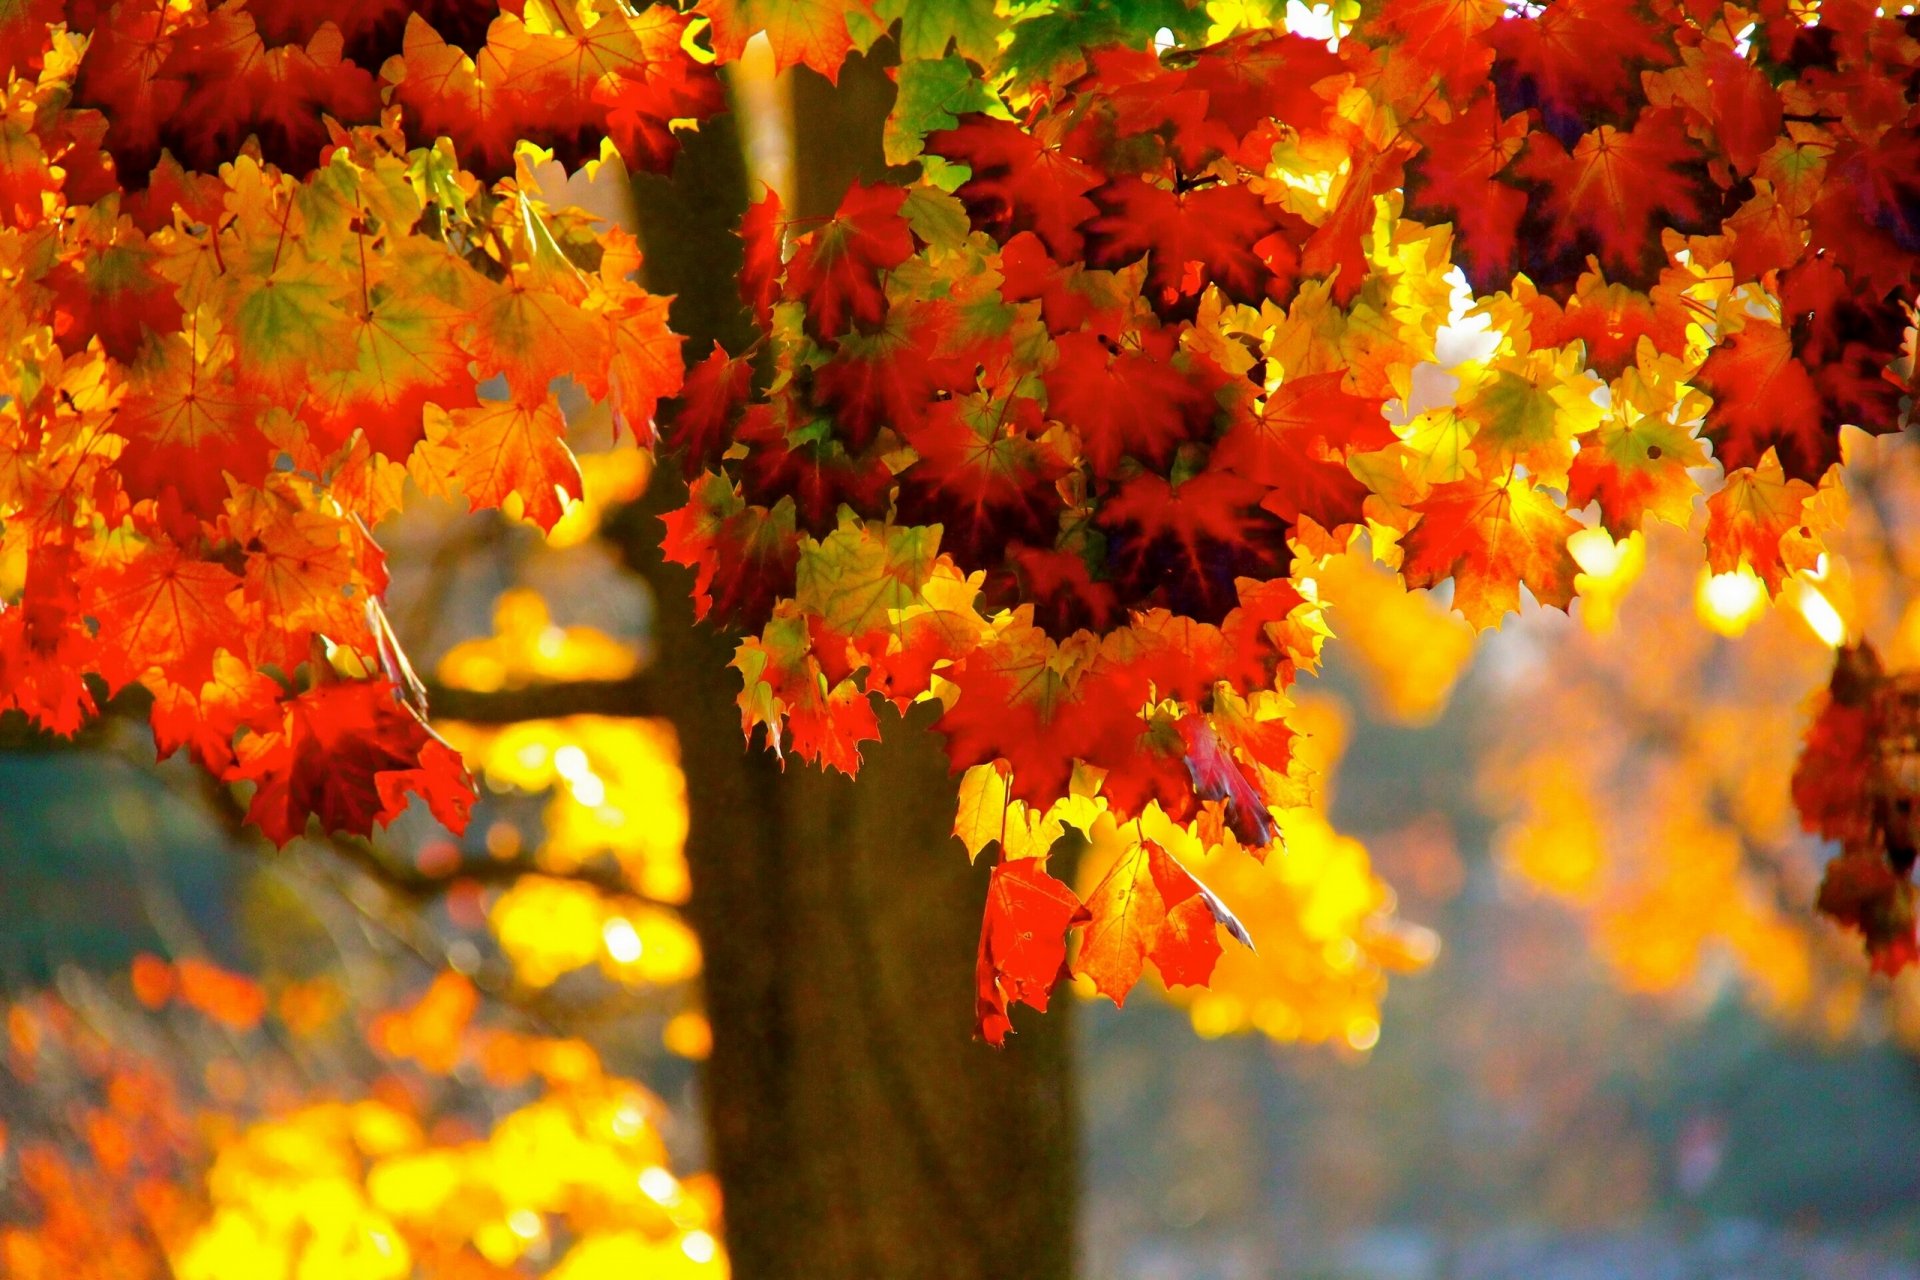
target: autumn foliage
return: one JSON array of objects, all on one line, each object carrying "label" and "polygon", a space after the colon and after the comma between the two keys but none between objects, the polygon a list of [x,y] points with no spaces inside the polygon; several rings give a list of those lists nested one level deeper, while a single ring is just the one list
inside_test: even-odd
[{"label": "autumn foliage", "polygon": [[[0,181],[5,609],[0,615],[0,705],[68,734],[129,685],[147,690],[157,743],[252,791],[250,817],[278,842],[308,828],[364,833],[419,799],[457,828],[472,796],[458,755],[436,736],[379,608],[386,567],[371,532],[412,487],[552,527],[582,490],[556,392],[563,379],[649,444],[657,408],[691,483],[663,541],[714,622],[739,630],[742,725],[778,752],[853,773],[879,708],[938,699],[968,853],[998,847],[979,953],[980,1027],[995,1042],[1069,970],[1122,1001],[1151,963],[1166,984],[1205,983],[1238,919],[1188,865],[1224,850],[1264,853],[1311,794],[1287,694],[1333,627],[1315,573],[1356,544],[1484,629],[1531,599],[1565,609],[1581,587],[1569,536],[1687,521],[1707,469],[1707,558],[1779,588],[1820,556],[1844,425],[1887,433],[1910,411],[1920,200],[1920,31],[1868,4],[1386,1],[1333,11],[1334,41],[1284,28],[1284,10],[1092,5],[702,2],[694,13],[592,0],[281,5],[40,0],[10,9],[0,39],[10,69]],[[790,220],[770,192],[746,215],[740,295],[760,334],[750,350],[682,352],[631,238],[542,195],[542,165],[670,169],[678,133],[726,106],[717,69],[764,29],[777,62],[827,74],[889,32],[900,59],[887,158],[918,176],[852,187],[830,218]],[[1045,867],[1069,828],[1111,857],[1084,898]]]}]

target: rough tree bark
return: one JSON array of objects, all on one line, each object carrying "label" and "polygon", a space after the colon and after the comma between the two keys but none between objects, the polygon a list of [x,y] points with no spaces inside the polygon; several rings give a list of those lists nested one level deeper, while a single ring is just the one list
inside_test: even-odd
[{"label": "rough tree bark", "polygon": [[[648,500],[612,529],[635,569],[659,585],[650,691],[666,694],[680,736],[690,795],[691,918],[702,939],[713,1050],[705,1078],[713,1158],[724,1192],[729,1246],[738,1280],[840,1277],[894,1280],[1059,1280],[1073,1272],[1076,1172],[1067,1008],[1024,1022],[1011,1048],[999,1053],[972,1039],[972,968],[985,879],[949,834],[956,792],[925,707],[903,724],[887,716],[885,743],[869,746],[858,782],[796,764],[783,771],[771,752],[743,746],[729,659],[734,641],[692,621],[686,573],[660,562],[658,512],[684,500],[684,483],[666,467]],[[731,233],[748,197],[736,130],[723,119],[693,137],[671,180],[638,183],[649,288],[678,295],[672,316],[695,360],[718,338],[738,352],[749,342],[734,283],[741,250]],[[880,126],[894,89],[876,60],[853,59],[836,87],[806,73],[795,87],[796,218],[830,214],[852,178],[881,176]]]}]

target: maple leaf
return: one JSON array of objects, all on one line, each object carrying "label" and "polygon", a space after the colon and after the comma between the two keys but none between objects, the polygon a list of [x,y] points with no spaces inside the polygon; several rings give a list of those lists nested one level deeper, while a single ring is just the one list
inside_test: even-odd
[{"label": "maple leaf", "polygon": [[879,276],[906,261],[915,251],[910,225],[899,215],[907,193],[900,187],[854,183],[830,220],[797,240],[785,271],[788,290],[807,303],[806,321],[809,332],[821,340],[837,337],[853,325],[874,327],[885,317],[886,301]]},{"label": "maple leaf", "polygon": [[963,575],[947,564],[936,563],[927,581],[921,585],[917,599],[895,613],[889,623],[890,638],[884,650],[865,653],[870,663],[866,687],[890,698],[904,716],[909,706],[931,687],[935,667],[972,650],[988,630],[977,605],[984,574]]},{"label": "maple leaf", "polygon": [[1140,977],[1146,962],[1150,959],[1167,985],[1205,985],[1222,952],[1216,930],[1218,901],[1154,841],[1144,840],[1125,848],[1085,901],[1090,917],[1074,967],[1092,981],[1097,990],[1121,1006]]},{"label": "maple leaf", "polygon": [[1819,912],[1862,934],[1874,970],[1891,975],[1920,960],[1920,936],[1916,936],[1916,892],[1911,877],[1920,835],[1915,823],[1913,797],[1900,778],[1900,766],[1889,758],[1888,749],[1906,738],[1903,726],[1912,718],[1911,699],[1888,678],[1874,649],[1865,643],[1838,648],[1828,688],[1809,727],[1792,778],[1792,795],[1805,829],[1842,844],[1842,852],[1828,864],[1816,899]]},{"label": "maple leaf", "polygon": [[920,588],[928,582],[939,550],[942,527],[882,526],[878,528],[861,522],[849,511],[842,511],[839,527],[823,540],[803,539],[795,572],[793,598],[798,605],[837,636],[863,650],[884,652],[896,615],[918,601]]},{"label": "maple leaf", "polygon": [[518,131],[515,105],[497,86],[505,70],[499,51],[484,47],[475,59],[456,43],[450,43],[434,25],[417,13],[407,16],[403,48],[392,93],[416,131],[425,136],[446,136],[454,140],[463,160],[488,172],[510,171]]},{"label": "maple leaf", "polygon": [[1224,471],[1207,471],[1174,488],[1160,476],[1148,472],[1128,479],[1102,505],[1095,519],[1108,535],[1107,571],[1130,601],[1159,606],[1202,621],[1219,621],[1238,603],[1237,580],[1243,577],[1270,578],[1284,575],[1292,560],[1285,543],[1286,525],[1262,509],[1264,494],[1259,484]]},{"label": "maple leaf", "polygon": [[28,559],[20,601],[0,610],[0,708],[22,711],[57,735],[72,736],[97,710],[96,699],[84,676],[98,661],[100,646],[81,608],[73,549],[57,543],[46,543]]},{"label": "maple leaf", "polygon": [[547,531],[565,514],[568,502],[582,498],[583,484],[577,460],[564,441],[564,424],[558,407],[544,395],[479,403],[475,408],[429,412],[426,421],[428,466],[438,471],[465,495],[471,509],[502,507],[511,498],[517,499],[526,517]]},{"label": "maple leaf", "polygon": [[773,305],[779,299],[784,253],[784,227],[779,196],[768,186],[760,200],[750,205],[740,224],[739,235],[744,244],[744,259],[739,279],[742,299],[748,306],[756,323],[763,327],[770,323]]},{"label": "maple leaf", "polygon": [[1506,613],[1519,609],[1519,587],[1525,585],[1541,605],[1565,609],[1571,602],[1578,569],[1566,547],[1566,538],[1582,526],[1528,480],[1518,477],[1503,481],[1464,480],[1435,486],[1429,499],[1414,505],[1422,517],[1404,537],[1403,574],[1410,587],[1432,587],[1450,576],[1454,583],[1453,606],[1480,630],[1497,627]]},{"label": "maple leaf", "polygon": [[1044,374],[1048,417],[1070,424],[1078,432],[1093,476],[1103,480],[1114,474],[1123,455],[1156,467],[1165,464],[1180,441],[1197,437],[1211,424],[1215,402],[1205,386],[1170,360],[1176,335],[1168,329],[1145,329],[1123,342],[1085,330],[1058,337],[1058,361]]},{"label": "maple leaf", "polygon": [[234,644],[242,629],[232,600],[240,581],[222,565],[195,558],[178,547],[156,542],[143,547],[125,563],[105,569],[89,582],[88,611],[98,620],[101,645],[101,672],[115,689],[156,668],[175,683],[196,684],[211,678],[214,655],[221,646]]},{"label": "maple leaf", "polygon": [[848,334],[839,342],[833,358],[815,372],[816,397],[834,412],[835,426],[850,450],[866,449],[881,426],[892,426],[911,436],[915,424],[939,410],[944,395],[966,391],[977,381],[976,362],[966,353],[950,354],[942,350],[947,329],[944,315],[919,307],[907,315],[891,314],[882,328],[873,334]]},{"label": "maple leaf", "polygon": [[341,345],[329,353],[330,362],[313,372],[312,388],[301,412],[323,450],[343,444],[355,429],[364,431],[375,451],[395,460],[405,460],[426,433],[426,409],[431,405],[446,411],[463,411],[478,403],[476,382],[469,370],[470,354],[451,338],[461,313],[428,294],[410,290],[388,290],[345,326]]},{"label": "maple leaf", "polygon": [[1728,474],[1722,488],[1708,498],[1705,537],[1709,567],[1716,573],[1736,571],[1743,563],[1753,570],[1775,595],[1793,572],[1814,567],[1820,552],[1819,533],[1835,518],[1825,482],[1819,490],[1805,481],[1785,475],[1775,455],[1767,454],[1756,467],[1738,469]]},{"label": "maple leaf", "polygon": [[1526,297],[1529,332],[1537,346],[1559,346],[1575,341],[1582,343],[1588,366],[1605,379],[1615,379],[1635,362],[1641,339],[1649,340],[1658,354],[1679,357],[1686,355],[1689,318],[1684,298],[1660,286],[1647,295],[1617,283],[1609,283],[1597,271],[1582,275],[1573,294],[1562,304],[1549,296],[1536,294]]},{"label": "maple leaf", "polygon": [[741,672],[744,687],[739,697],[744,731],[750,737],[755,726],[766,726],[769,746],[784,759],[788,734],[793,752],[803,760],[853,776],[860,766],[859,743],[879,739],[879,726],[870,695],[848,677],[830,678],[812,650],[807,619],[792,605],[779,607],[759,636],[749,636],[740,644],[731,665]]},{"label": "maple leaf", "polygon": [[1734,173],[1749,176],[1759,167],[1763,155],[1772,147],[1782,131],[1783,109],[1780,92],[1754,60],[1720,43],[1704,44],[1706,78],[1711,94],[1712,116],[1716,137]]},{"label": "maple leaf", "polygon": [[1008,1014],[1011,1003],[1024,1003],[1044,1012],[1053,988],[1068,973],[1065,933],[1088,919],[1088,912],[1068,886],[1048,875],[1039,859],[1019,859],[997,863],[991,870],[976,969],[976,1024],[979,1035],[999,1048],[1013,1028]]},{"label": "maple leaf", "polygon": [[1021,800],[1048,801],[1065,793],[1078,741],[1070,713],[1073,682],[1086,655],[1077,641],[1062,647],[1032,622],[1031,607],[1015,611],[1011,622],[972,650],[949,670],[948,676],[963,692],[934,727],[948,739],[948,755],[954,771],[1004,758],[1012,765],[1010,793]]},{"label": "maple leaf", "polygon": [[1676,56],[1655,21],[1629,0],[1557,0],[1533,15],[1507,17],[1489,30],[1486,40],[1495,52],[1494,81],[1504,113],[1539,107],[1549,129],[1577,136],[1595,116],[1626,117],[1643,72],[1674,63]]},{"label": "maple leaf", "polygon": [[[804,64],[836,83],[840,68],[855,45],[847,21],[849,12],[867,13],[869,7],[860,0],[700,0],[697,9],[711,20],[715,53],[725,62],[737,61],[751,36],[765,32],[774,54],[776,70]],[[874,22],[876,29],[886,24]]]},{"label": "maple leaf", "polygon": [[230,343],[197,350],[188,335],[176,333],[148,346],[147,357],[135,366],[113,427],[127,442],[117,463],[123,489],[132,499],[157,498],[170,490],[191,513],[209,521],[218,515],[228,496],[228,477],[244,486],[259,485],[274,461],[268,442],[256,423],[257,409],[232,386]]},{"label": "maple leaf", "polygon": [[1543,284],[1577,275],[1559,264],[1579,263],[1592,253],[1610,273],[1629,283],[1651,282],[1667,261],[1658,234],[1664,224],[1686,232],[1705,230],[1704,215],[1711,206],[1701,153],[1673,111],[1645,110],[1628,131],[1605,124],[1582,135],[1569,151],[1549,134],[1534,132],[1514,169],[1536,186],[1527,217],[1545,251],[1530,253],[1528,271]]},{"label": "maple leaf", "polygon": [[323,25],[304,46],[293,44],[270,47],[259,36],[252,13],[231,4],[208,12],[204,21],[182,30],[157,74],[182,85],[181,97],[169,115],[167,136],[185,163],[199,170],[214,170],[249,138],[256,139],[266,160],[290,171],[305,173],[318,163],[322,147],[329,141],[326,119],[362,124],[379,119],[380,103],[376,80],[368,71],[343,60],[343,45],[338,29]]},{"label": "maple leaf", "polygon": [[1446,120],[1422,122],[1418,134],[1423,151],[1407,165],[1408,213],[1424,219],[1453,221],[1460,238],[1460,254],[1469,281],[1478,289],[1501,288],[1511,279],[1518,263],[1518,233],[1529,199],[1518,187],[1499,180],[1519,154],[1529,131],[1524,114],[1501,118],[1492,95],[1484,93]]},{"label": "maple leaf", "polygon": [[1447,94],[1458,101],[1484,82],[1494,55],[1483,36],[1507,11],[1498,0],[1404,0],[1367,14],[1358,31],[1362,38],[1388,54],[1389,66],[1402,65],[1409,89],[1425,90],[1433,77],[1439,77]]},{"label": "maple leaf", "polygon": [[1382,400],[1347,393],[1339,371],[1293,377],[1268,394],[1258,413],[1236,420],[1216,445],[1211,464],[1237,473],[1270,489],[1260,506],[1291,524],[1306,515],[1327,529],[1360,521],[1368,488],[1346,468],[1344,454],[1390,447],[1397,440],[1382,414]]},{"label": "maple leaf", "polygon": [[1826,866],[1816,900],[1818,911],[1862,935],[1874,971],[1894,977],[1910,964],[1920,963],[1920,938],[1916,937],[1916,889],[1911,879],[1895,871],[1881,854],[1866,850],[1855,850],[1837,856]]},{"label": "maple leaf", "polygon": [[284,480],[270,487],[236,486],[223,523],[229,540],[247,549],[239,608],[248,625],[249,650],[259,663],[290,671],[307,658],[311,635],[321,634],[335,642],[369,649],[368,606],[386,586],[384,560],[363,534],[328,510],[296,481]]},{"label": "maple leaf", "polygon": [[872,448],[856,454],[831,433],[831,421],[816,417],[795,430],[786,429],[770,404],[752,405],[735,429],[735,441],[748,446],[743,489],[750,499],[774,502],[790,497],[802,527],[819,533],[833,528],[838,510],[845,505],[864,515],[877,516],[884,513],[893,478],[882,450]]},{"label": "maple leaf", "polygon": [[1088,264],[1103,267],[1121,266],[1147,256],[1148,280],[1166,305],[1194,297],[1210,282],[1235,301],[1257,304],[1265,298],[1283,304],[1290,294],[1298,266],[1298,247],[1310,232],[1302,220],[1266,203],[1248,187],[1235,185],[1205,187],[1183,192],[1152,185],[1134,177],[1121,177],[1090,193],[1102,215],[1085,224]]},{"label": "maple leaf", "polygon": [[63,0],[16,0],[0,9],[0,69],[16,73],[26,72],[38,65],[47,46],[49,28],[62,19]]},{"label": "maple leaf", "polygon": [[690,465],[710,466],[726,451],[734,420],[748,397],[752,372],[750,359],[730,356],[718,342],[710,353],[687,373],[667,434],[668,445],[684,453]]},{"label": "maple leaf", "polygon": [[1830,683],[1806,732],[1791,782],[1792,798],[1805,829],[1826,839],[1855,845],[1872,841],[1882,816],[1876,794],[1889,786],[1880,757],[1880,740],[1885,731],[1878,695],[1885,676],[1876,650],[1865,644],[1838,649]]},{"label": "maple leaf", "polygon": [[[1186,761],[1196,796],[1224,802],[1227,827],[1245,848],[1258,849],[1273,843],[1277,831],[1267,805],[1218,734],[1201,717],[1183,717],[1176,726],[1186,746]],[[1282,721],[1256,727],[1250,724],[1240,726],[1234,738],[1251,747],[1262,748],[1272,767],[1284,767],[1286,740],[1292,736]]]},{"label": "maple leaf", "polygon": [[158,757],[165,758],[184,746],[197,764],[218,776],[235,763],[235,736],[242,727],[272,719],[283,693],[280,685],[239,656],[222,650],[215,657],[212,678],[197,687],[157,682],[150,718]]},{"label": "maple leaf", "polygon": [[662,517],[666,532],[661,548],[666,559],[696,569],[692,591],[696,618],[708,617],[748,630],[764,625],[784,587],[789,584],[799,553],[793,499],[784,497],[772,509],[748,504],[733,484],[718,474],[705,473],[691,485],[687,505]]},{"label": "maple leaf", "polygon": [[1614,411],[1594,430],[1579,436],[1579,449],[1569,469],[1568,504],[1575,509],[1597,500],[1603,526],[1618,540],[1651,518],[1685,527],[1691,517],[1693,499],[1699,490],[1687,469],[1707,465],[1704,448],[1687,423],[1673,420],[1659,394],[1646,392],[1647,384],[1631,372],[1617,388]]},{"label": "maple leaf", "polygon": [[1069,471],[1068,463],[1044,440],[1035,440],[1015,426],[1022,417],[1039,418],[1038,406],[1031,399],[1015,405],[948,399],[933,404],[920,420],[904,426],[904,433],[918,458],[900,477],[899,509],[902,517],[917,522],[938,516],[948,522],[947,546],[966,553],[971,563],[990,562],[1000,557],[1009,542],[1050,543],[1057,529],[1061,506],[1053,484]]},{"label": "maple leaf", "polygon": [[1728,472],[1757,464],[1770,449],[1775,453],[1787,478],[1815,482],[1840,459],[1837,424],[1829,426],[1819,392],[1805,366],[1795,357],[1790,336],[1776,323],[1751,318],[1739,332],[1717,343],[1693,380],[1715,400],[1702,433],[1714,446],[1715,457]]},{"label": "maple leaf", "polygon": [[246,817],[280,846],[305,833],[310,818],[317,818],[326,830],[363,836],[401,815],[414,793],[427,802],[435,818],[456,833],[464,829],[475,794],[459,755],[435,734],[385,680],[323,683],[280,704],[278,722],[244,738],[226,778],[256,784]]},{"label": "maple leaf", "polygon": [[1314,90],[1317,84],[1348,72],[1347,64],[1324,43],[1297,34],[1256,31],[1240,34],[1195,53],[1183,87],[1206,94],[1206,116],[1223,124],[1235,137],[1245,137],[1268,119],[1280,120],[1301,134],[1322,131],[1335,110],[1331,101]]},{"label": "maple leaf", "polygon": [[601,313],[612,354],[607,373],[610,407],[617,427],[624,427],[639,444],[651,445],[655,438],[655,417],[660,401],[680,393],[685,377],[681,355],[682,337],[669,328],[669,299],[637,293],[611,303]]},{"label": "maple leaf", "polygon": [[126,219],[115,219],[108,210],[85,214],[75,230],[81,250],[57,264],[46,280],[53,294],[52,328],[56,337],[70,354],[84,348],[88,341],[97,337],[112,358],[129,364],[139,356],[151,336],[179,329],[183,312],[178,296],[156,269],[156,255],[149,240]]},{"label": "maple leaf", "polygon": [[1809,220],[1816,244],[1827,248],[1876,296],[1910,285],[1915,274],[1915,257],[1920,251],[1920,130],[1908,122],[1870,139],[1854,136],[1837,138]]},{"label": "maple leaf", "polygon": [[956,128],[927,135],[926,151],[967,166],[971,175],[957,190],[975,227],[1004,242],[1023,230],[1035,233],[1050,253],[1065,261],[1082,256],[1084,225],[1100,212],[1087,195],[1104,180],[1098,170],[1065,151],[1060,139],[1043,130],[1030,132],[1014,122],[975,114],[964,117]]}]

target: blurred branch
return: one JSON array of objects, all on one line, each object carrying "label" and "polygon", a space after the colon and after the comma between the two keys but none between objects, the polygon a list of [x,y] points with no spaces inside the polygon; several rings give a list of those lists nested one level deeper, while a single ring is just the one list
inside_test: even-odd
[{"label": "blurred branch", "polygon": [[621,867],[608,864],[559,869],[547,867],[531,856],[461,862],[445,873],[431,873],[414,865],[387,859],[370,842],[346,837],[328,837],[327,845],[339,858],[397,896],[422,902],[445,894],[460,882],[484,885],[511,884],[529,876],[586,885],[614,898],[675,911],[681,906],[635,890]]},{"label": "blurred branch", "polygon": [[617,680],[586,680],[543,683],[520,688],[480,691],[433,683],[427,685],[428,705],[434,719],[495,725],[579,715],[631,717],[670,716],[667,694],[654,676],[644,673]]}]

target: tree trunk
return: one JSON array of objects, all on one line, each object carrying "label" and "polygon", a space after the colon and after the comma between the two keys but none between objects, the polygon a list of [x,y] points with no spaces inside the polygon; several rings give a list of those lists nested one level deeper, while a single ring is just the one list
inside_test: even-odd
[{"label": "tree trunk", "polygon": [[[783,771],[770,752],[742,744],[730,640],[692,622],[686,573],[659,561],[657,511],[684,501],[684,483],[666,467],[647,505],[615,530],[635,568],[658,584],[654,670],[673,696],[690,796],[691,919],[702,940],[713,1049],[705,1079],[713,1160],[723,1188],[729,1248],[738,1280],[853,1277],[881,1280],[1059,1280],[1072,1274],[1077,1167],[1068,1053],[1070,1000],[1023,1025],[1007,1051],[993,1051],[972,1037],[973,963],[986,876],[949,834],[957,794],[926,707],[902,722],[888,715],[883,744],[869,744],[857,782],[795,763]],[[650,288],[679,295],[672,315],[695,360],[718,338],[737,353],[749,339],[733,280],[742,255],[731,232],[747,200],[740,146],[731,121],[719,120],[693,136],[671,183],[642,180],[638,190]],[[796,218],[831,213],[852,176],[880,177],[880,128],[893,88],[874,61],[851,60],[837,89],[810,75],[796,85]]]}]

